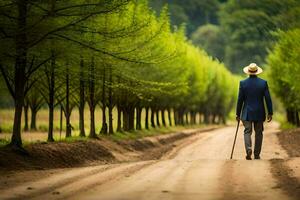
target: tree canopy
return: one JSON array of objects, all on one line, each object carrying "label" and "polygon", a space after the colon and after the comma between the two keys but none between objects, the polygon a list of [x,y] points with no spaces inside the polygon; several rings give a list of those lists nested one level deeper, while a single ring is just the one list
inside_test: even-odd
[{"label": "tree canopy", "polygon": [[288,121],[294,124],[299,126],[299,118],[298,114],[300,102],[300,86],[299,82],[300,78],[300,62],[299,64],[300,56],[299,54],[300,50],[300,28],[296,28],[290,30],[286,32],[282,32],[282,31],[278,33],[278,42],[272,51],[269,55],[267,60],[269,68],[269,76],[272,83],[271,85],[273,90],[283,103],[287,111],[287,117]]},{"label": "tree canopy", "polygon": [[[231,85],[237,80],[221,63],[211,57],[203,50],[193,46],[187,39],[185,35],[185,27],[181,26],[175,30],[171,29],[168,7],[163,7],[158,17],[145,0],[135,1],[92,1],[88,2],[79,0],[61,1],[12,1],[6,0],[0,4],[1,14],[1,36],[0,67],[4,81],[15,103],[15,117],[13,133],[11,144],[21,146],[21,122],[22,108],[30,109],[34,115],[42,105],[47,105],[49,112],[48,140],[53,142],[53,116],[54,108],[59,106],[66,120],[66,137],[72,136],[73,127],[70,120],[73,108],[78,107],[80,112],[80,135],[85,137],[84,122],[84,109],[87,102],[90,115],[90,137],[97,137],[95,126],[95,106],[100,106],[102,110],[102,127],[100,133],[105,134],[114,133],[112,111],[115,107],[118,111],[118,131],[130,131],[136,129],[141,129],[141,110],[146,110],[146,129],[148,126],[148,111],[151,110],[151,127],[166,125],[164,114],[167,110],[169,116],[173,110],[176,125],[183,125],[189,123],[195,123],[197,114],[202,115],[205,122],[210,123],[225,122],[233,104],[236,88]],[[158,120],[161,113],[162,123]],[[190,115],[189,121],[185,116]],[[108,122],[106,115],[108,109]],[[156,123],[153,122],[156,115]]]},{"label": "tree canopy", "polygon": [[[299,15],[295,13],[300,7],[299,1],[295,0],[284,1],[276,0],[250,0],[241,1],[231,0],[223,5],[219,15],[220,17],[220,22],[222,30],[225,34],[225,41],[226,45],[224,61],[231,71],[236,73],[240,73],[240,68],[252,62],[263,64],[268,53],[268,49],[270,49],[276,40],[273,34],[277,29],[287,30],[293,24],[299,23]],[[292,23],[287,23],[289,18]]]}]

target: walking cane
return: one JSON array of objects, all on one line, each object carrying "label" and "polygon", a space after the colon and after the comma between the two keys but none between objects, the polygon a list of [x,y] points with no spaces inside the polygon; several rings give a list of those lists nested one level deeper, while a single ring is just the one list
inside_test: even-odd
[{"label": "walking cane", "polygon": [[232,159],[235,145],[238,131],[240,122],[240,120],[238,120],[236,131],[234,140],[231,154],[230,159]]}]

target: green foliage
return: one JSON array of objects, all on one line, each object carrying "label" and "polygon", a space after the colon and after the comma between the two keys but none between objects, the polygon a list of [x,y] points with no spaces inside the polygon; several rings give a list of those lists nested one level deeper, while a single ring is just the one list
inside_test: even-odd
[{"label": "green foliage", "polygon": [[87,141],[88,139],[87,137],[73,136],[72,137],[68,137],[64,138],[55,137],[55,141],[63,142],[67,143],[71,143],[81,141]]},{"label": "green foliage", "polygon": [[202,48],[210,55],[219,60],[224,60],[224,51],[225,41],[224,35],[221,31],[219,26],[211,24],[207,24],[207,25],[200,26],[196,31],[192,33],[191,38],[193,42],[193,44]]},{"label": "green foliage", "polygon": [[0,101],[0,108],[14,107],[13,106],[13,100],[8,91],[4,81],[3,82],[3,78],[0,74],[0,92],[1,96]]},{"label": "green foliage", "polygon": [[[31,6],[26,17],[28,32],[24,32],[29,42],[27,47],[26,58],[33,65],[27,64],[24,70],[31,73],[24,73],[26,80],[27,100],[38,101],[49,104],[50,95],[51,71],[55,80],[54,106],[61,105],[66,118],[70,117],[72,109],[79,104],[79,83],[81,79],[84,83],[85,99],[91,108],[91,101],[95,101],[93,106],[99,105],[103,110],[108,106],[122,108],[123,120],[133,109],[150,107],[157,110],[163,110],[167,109],[180,110],[181,114],[194,113],[217,116],[224,121],[232,108],[236,97],[237,78],[228,71],[223,64],[209,56],[205,51],[192,45],[185,36],[186,29],[183,25],[173,30],[171,26],[168,7],[163,7],[158,16],[150,9],[146,0],[132,1],[89,1],[88,5],[84,0],[54,1],[26,2]],[[14,84],[18,81],[13,79],[16,69],[12,58],[18,50],[14,44],[15,41],[5,35],[14,35],[17,29],[11,29],[7,26],[8,18],[1,16],[0,22],[6,25],[0,35],[0,39],[13,55],[7,55],[7,50],[1,47],[0,56],[0,65],[5,66],[7,71],[4,75]],[[178,2],[185,10],[186,14],[195,21],[202,19],[196,23],[214,22],[219,2],[211,1],[191,1],[187,3]],[[220,32],[216,27],[208,27],[212,41],[217,45]],[[11,10],[15,17],[17,13],[14,1],[7,1],[13,3],[0,8],[5,14]],[[214,52],[221,47],[214,47]],[[44,125],[39,129],[45,129]],[[191,27],[187,26],[188,32]],[[202,12],[197,12],[199,8]],[[200,29],[200,34],[204,34]]]},{"label": "green foliage", "polygon": [[222,30],[225,34],[226,41],[225,58],[225,64],[230,67],[230,70],[237,73],[241,73],[241,67],[245,66],[252,62],[260,63],[264,63],[265,58],[267,55],[267,49],[270,49],[276,39],[272,33],[279,28],[285,30],[291,27],[299,25],[299,14],[300,2],[296,0],[280,1],[282,0],[242,0],[244,1],[229,0],[222,8],[220,14],[220,21]]},{"label": "green foliage", "polygon": [[268,57],[268,64],[270,68],[269,76],[272,82],[272,89],[278,96],[282,101],[285,107],[293,109],[298,110],[300,109],[300,86],[299,82],[300,78],[300,62],[299,64],[300,56],[299,54],[300,50],[300,28],[296,29],[293,29],[286,32],[279,32],[278,38],[279,38],[278,42],[275,46],[273,50]]},{"label": "green foliage", "polygon": [[217,24],[218,20],[217,14],[220,6],[220,2],[216,0],[184,0],[186,1],[178,0],[150,0],[150,5],[159,13],[160,9],[163,5],[168,3],[170,8],[172,26],[173,25],[177,26],[183,23],[187,24],[187,32],[189,36],[194,31],[200,26],[208,23]]}]

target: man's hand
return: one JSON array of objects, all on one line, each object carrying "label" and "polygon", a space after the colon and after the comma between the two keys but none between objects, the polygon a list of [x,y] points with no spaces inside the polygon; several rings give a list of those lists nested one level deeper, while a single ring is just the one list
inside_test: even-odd
[{"label": "man's hand", "polygon": [[272,115],[268,115],[267,118],[267,122],[271,122],[272,120]]},{"label": "man's hand", "polygon": [[239,121],[240,121],[240,117],[238,116],[236,116],[236,120]]}]

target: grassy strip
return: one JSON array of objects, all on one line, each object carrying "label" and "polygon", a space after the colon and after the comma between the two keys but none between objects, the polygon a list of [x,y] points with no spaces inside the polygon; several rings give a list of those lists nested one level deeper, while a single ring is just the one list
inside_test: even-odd
[{"label": "grassy strip", "polygon": [[0,139],[0,147],[2,147],[8,145],[10,141],[5,139]]},{"label": "grassy strip", "polygon": [[[130,140],[134,140],[139,139],[145,137],[160,135],[172,133],[181,131],[186,129],[190,129],[199,128],[205,127],[205,125],[187,125],[187,126],[165,127],[155,128],[151,128],[148,130],[145,129],[141,130],[136,130],[129,132],[115,132],[114,134],[110,135],[98,135],[99,138],[106,138],[115,141]],[[64,137],[60,138],[59,136],[54,136],[55,142],[61,142],[70,143],[78,141],[86,141],[91,140],[88,136],[86,137],[81,137],[76,133],[74,133],[74,136],[66,138]],[[23,143],[24,147],[34,144],[39,143],[44,143],[47,141],[24,141]],[[7,146],[10,142],[10,140],[6,139],[0,139],[0,147]]]},{"label": "grassy strip", "polygon": [[162,127],[158,129],[153,128],[148,130],[145,129],[141,130],[137,130],[130,132],[116,132],[115,134],[111,135],[103,136],[105,137],[116,141],[125,140],[134,140],[139,139],[145,137],[160,135],[172,133],[181,131],[186,129],[199,128],[206,127],[203,125],[193,125],[188,126],[184,126],[168,127]]}]

